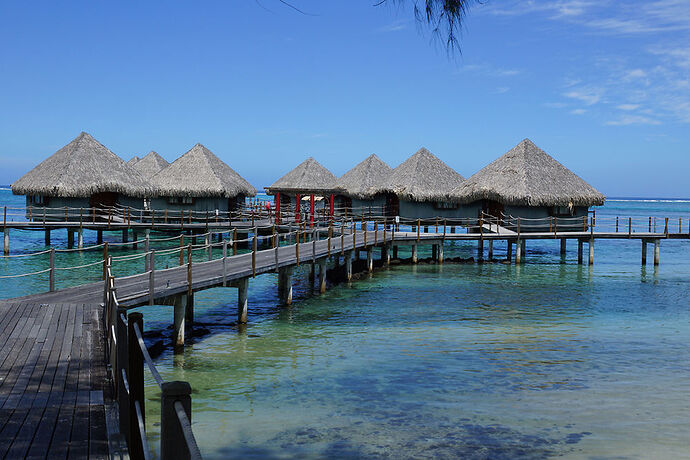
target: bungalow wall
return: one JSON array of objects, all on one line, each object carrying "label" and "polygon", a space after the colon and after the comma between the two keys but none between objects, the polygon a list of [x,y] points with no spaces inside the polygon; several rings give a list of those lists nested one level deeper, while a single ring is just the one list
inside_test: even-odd
[{"label": "bungalow wall", "polygon": [[228,209],[233,199],[225,197],[192,197],[190,202],[184,203],[182,197],[172,197],[158,197],[150,199],[149,208],[155,210],[162,210],[166,209],[171,212],[175,213],[181,211],[185,211],[189,210],[199,212],[208,212],[213,213],[217,210],[221,212],[233,211],[245,202],[245,197],[239,194],[235,199],[235,209]]},{"label": "bungalow wall", "polygon": [[460,205],[443,202],[438,203],[426,201],[420,202],[414,201],[400,200],[399,204],[400,216],[409,219],[435,219],[436,217],[450,219],[477,218],[480,207],[473,203],[469,205]]},{"label": "bungalow wall", "polygon": [[[550,224],[550,218],[555,217],[556,224],[560,229],[573,231],[578,230],[588,230],[588,224],[584,224],[583,218],[587,218],[589,212],[589,208],[585,206],[573,207],[572,216],[567,207],[539,206],[521,206],[505,205],[504,215],[508,216],[519,217],[526,220],[520,223],[521,231],[530,231],[534,232],[549,231],[553,230]],[[542,219],[542,222],[531,222],[527,219]],[[514,222],[509,227],[516,227],[516,223]]]}]

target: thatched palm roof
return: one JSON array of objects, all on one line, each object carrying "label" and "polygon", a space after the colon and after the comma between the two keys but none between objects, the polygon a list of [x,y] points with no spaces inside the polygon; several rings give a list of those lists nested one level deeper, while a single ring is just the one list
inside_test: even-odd
[{"label": "thatched palm roof", "polygon": [[266,188],[268,193],[284,192],[301,193],[323,193],[333,191],[337,180],[335,176],[313,158],[309,157],[292,170],[283,176],[270,186]]},{"label": "thatched palm roof", "polygon": [[151,180],[156,196],[226,197],[233,197],[239,195],[256,196],[256,189],[230,167],[205,147],[201,144],[196,144],[193,148],[169,165],[153,176]]},{"label": "thatched palm roof", "polygon": [[514,148],[475,174],[453,191],[453,196],[462,204],[484,199],[511,205],[544,206],[583,206],[604,205],[605,196],[538,147],[528,139],[525,139]]},{"label": "thatched palm roof", "polygon": [[144,177],[149,179],[170,164],[167,161],[154,151],[152,151],[132,165],[134,169],[140,172]]},{"label": "thatched palm roof", "polygon": [[143,177],[123,160],[97,141],[89,134],[82,132],[80,135],[12,184],[12,193],[22,195],[38,195],[58,197],[89,197],[94,194],[104,192],[112,192],[135,197],[147,196],[151,189]]},{"label": "thatched palm roof", "polygon": [[394,169],[388,180],[378,191],[394,193],[400,198],[413,201],[440,201],[448,198],[452,190],[460,184],[464,179],[461,175],[444,163],[425,148],[422,148],[403,163]]},{"label": "thatched palm roof", "polygon": [[357,198],[371,198],[381,186],[385,184],[393,170],[385,163],[374,154],[372,154],[342,176],[337,182],[335,187],[338,191]]},{"label": "thatched palm roof", "polygon": [[137,163],[137,162],[141,160],[141,158],[135,155],[129,160],[126,162],[131,166],[132,166]]}]

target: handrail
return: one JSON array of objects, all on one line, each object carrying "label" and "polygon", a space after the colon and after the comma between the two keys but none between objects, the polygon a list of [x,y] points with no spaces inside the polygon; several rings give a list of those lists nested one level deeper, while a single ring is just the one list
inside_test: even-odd
[{"label": "handrail", "polygon": [[184,436],[191,458],[196,459],[201,459],[202,457],[195,438],[192,429],[191,424],[184,408],[180,401],[175,401],[174,408]]},{"label": "handrail", "polygon": [[153,362],[148,351],[143,339],[141,331],[139,329],[138,324],[134,324],[134,329],[137,339],[139,346],[144,357],[146,363],[150,371],[159,387],[161,387],[164,382]]}]

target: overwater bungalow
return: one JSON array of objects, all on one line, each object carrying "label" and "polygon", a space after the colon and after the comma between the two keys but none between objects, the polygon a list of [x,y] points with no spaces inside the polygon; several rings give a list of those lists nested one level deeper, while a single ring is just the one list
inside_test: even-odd
[{"label": "overwater bungalow", "polygon": [[26,195],[26,207],[65,208],[83,208],[120,206],[142,208],[144,197],[150,193],[151,189],[144,177],[137,171],[87,133],[83,132],[78,136],[12,184],[12,193],[19,195]]},{"label": "overwater bungalow", "polygon": [[312,217],[318,202],[320,207],[328,205],[330,215],[334,213],[334,195],[337,178],[313,158],[310,157],[265,189],[268,194],[275,196],[276,212],[280,212],[281,205],[292,207],[299,214],[301,201],[308,201]]},{"label": "overwater bungalow", "polygon": [[154,191],[150,201],[150,208],[154,210],[165,209],[181,211],[182,210],[219,212],[234,211],[244,203],[246,197],[252,197],[256,195],[256,189],[230,167],[204,146],[198,143],[186,153],[153,176],[151,180]]},{"label": "overwater bungalow", "polygon": [[[544,218],[553,217],[562,218],[563,223],[568,222],[567,218],[587,216],[589,207],[604,204],[605,196],[537,146],[528,139],[524,140],[502,156],[488,165],[465,181],[452,192],[454,200],[460,204],[496,217],[509,216],[525,218]],[[528,220],[522,230],[529,230]]]},{"label": "overwater bungalow", "polygon": [[375,155],[372,154],[338,179],[335,186],[337,194],[335,200],[339,208],[346,208],[349,213],[352,209],[356,214],[364,209],[376,209],[375,214],[380,214],[386,206],[386,195],[379,190],[389,179],[393,169]]},{"label": "overwater bungalow", "polygon": [[[169,165],[170,164],[155,151],[151,151],[145,156],[132,163],[132,167],[141,173],[146,179],[150,179],[156,174]],[[139,157],[134,157],[130,162],[134,159]]]},{"label": "overwater bungalow", "polygon": [[451,193],[464,179],[461,175],[451,168],[425,148],[421,149],[392,171],[388,180],[384,185],[380,186],[376,192],[384,194],[386,198],[386,215],[417,219],[437,217],[466,217],[466,212],[459,204],[450,200]]}]

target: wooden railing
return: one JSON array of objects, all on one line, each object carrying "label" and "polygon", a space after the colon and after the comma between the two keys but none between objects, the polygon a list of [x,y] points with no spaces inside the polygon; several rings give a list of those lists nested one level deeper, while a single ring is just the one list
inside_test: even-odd
[{"label": "wooden railing", "polygon": [[143,339],[143,314],[138,312],[131,313],[127,316],[126,309],[121,307],[117,297],[109,259],[104,290],[106,313],[107,347],[113,384],[119,411],[119,429],[126,439],[130,458],[137,460],[153,458],[146,434],[145,413],[144,368],[145,364],[161,391],[160,448],[160,456],[161,460],[176,459],[202,459],[191,425],[192,410],[191,405],[191,387],[187,381],[164,381],[152,360]]}]

